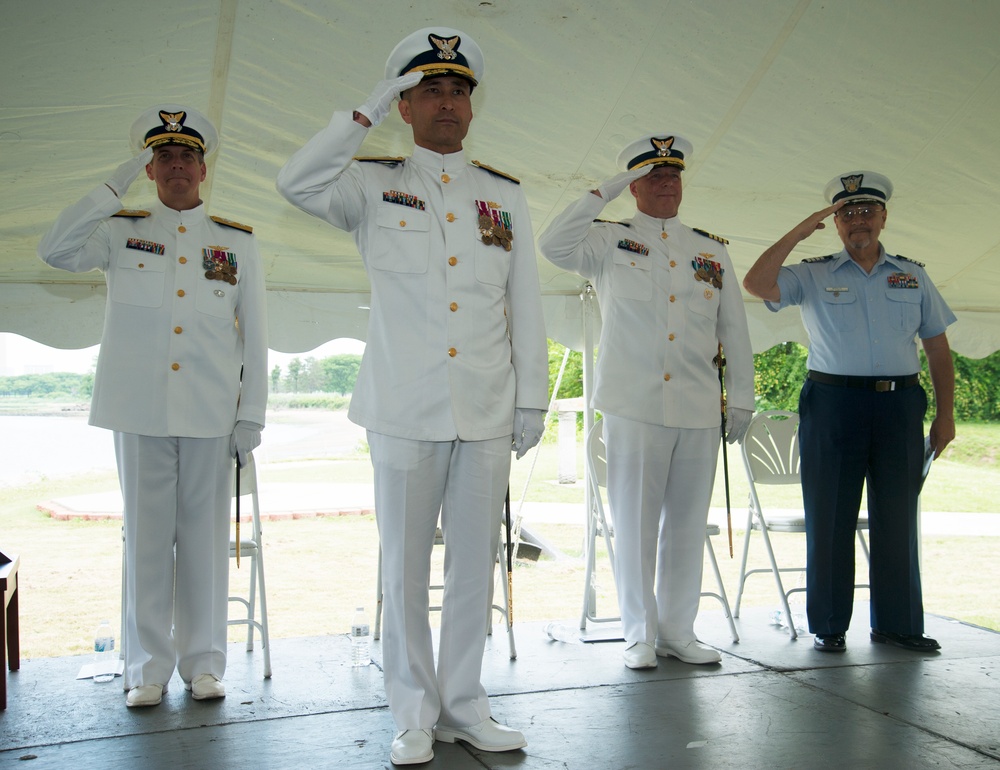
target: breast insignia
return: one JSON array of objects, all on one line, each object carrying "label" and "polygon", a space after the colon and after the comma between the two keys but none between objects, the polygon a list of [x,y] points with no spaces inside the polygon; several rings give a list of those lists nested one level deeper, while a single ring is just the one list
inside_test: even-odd
[{"label": "breast insignia", "polygon": [[142,218],[150,216],[150,211],[135,209],[122,209],[111,216],[115,217],[138,218]]},{"label": "breast insignia", "polygon": [[379,156],[356,156],[352,159],[359,162],[364,162],[379,163],[390,167],[394,167],[404,163],[405,158],[401,157]]},{"label": "breast insignia", "polygon": [[728,246],[729,241],[722,237],[708,232],[698,228],[692,228],[695,232],[703,236],[711,239],[721,243]]},{"label": "breast insignia", "polygon": [[926,265],[923,263],[898,254],[894,255],[899,259],[909,262],[918,266],[925,269]]},{"label": "breast insignia", "polygon": [[801,259],[801,263],[817,263],[826,261],[834,259],[835,255],[828,255],[824,256]]},{"label": "breast insignia", "polygon": [[506,179],[516,184],[520,184],[520,180],[517,178],[483,163],[477,160],[471,161],[473,165],[486,171],[492,174]]},{"label": "breast insignia", "polygon": [[217,224],[253,234],[253,230],[252,226],[240,223],[224,218],[215,216],[211,216],[210,219]]}]

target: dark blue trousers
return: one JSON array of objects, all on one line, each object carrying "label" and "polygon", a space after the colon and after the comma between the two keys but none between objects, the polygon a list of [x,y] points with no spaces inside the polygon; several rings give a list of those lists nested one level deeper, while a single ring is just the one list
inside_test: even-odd
[{"label": "dark blue trousers", "polygon": [[927,405],[926,395],[919,385],[888,392],[830,385],[806,379],[799,400],[801,471],[807,539],[807,614],[810,631],[815,634],[845,634],[852,616],[855,575],[855,535],[863,487],[867,483],[871,564],[869,574],[872,629],[903,634],[923,634],[923,608],[918,556],[917,505],[923,459],[923,419]]}]

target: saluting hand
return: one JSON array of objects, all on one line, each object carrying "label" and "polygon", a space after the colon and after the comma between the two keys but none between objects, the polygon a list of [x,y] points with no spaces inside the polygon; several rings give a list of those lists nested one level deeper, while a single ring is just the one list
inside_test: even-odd
[{"label": "saluting hand", "polygon": [[115,171],[106,183],[119,199],[123,197],[129,187],[152,159],[153,155],[153,148],[147,148],[135,156],[121,164]]},{"label": "saluting hand", "polygon": [[607,203],[616,198],[634,181],[649,173],[653,168],[655,164],[648,164],[641,167],[628,170],[617,175],[599,185],[596,191]]},{"label": "saluting hand", "polygon": [[377,126],[388,116],[393,103],[401,93],[417,84],[423,77],[423,72],[411,72],[397,78],[380,81],[364,104],[358,107],[356,111],[363,116],[370,122],[372,127]]},{"label": "saluting hand", "polygon": [[804,240],[819,230],[825,229],[826,225],[823,220],[836,213],[846,203],[843,201],[840,201],[828,207],[813,214],[801,222],[791,232],[795,234],[799,241]]}]

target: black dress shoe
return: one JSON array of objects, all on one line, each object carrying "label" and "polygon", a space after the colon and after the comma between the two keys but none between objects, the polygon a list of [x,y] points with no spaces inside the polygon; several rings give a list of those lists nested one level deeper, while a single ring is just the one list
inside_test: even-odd
[{"label": "black dress shoe", "polygon": [[842,652],[846,651],[846,640],[844,634],[817,634],[814,638],[814,649],[826,652]]},{"label": "black dress shoe", "polygon": [[910,650],[924,652],[940,650],[940,644],[934,639],[922,634],[900,634],[892,632],[885,632],[872,629],[870,637],[873,642],[891,645]]}]

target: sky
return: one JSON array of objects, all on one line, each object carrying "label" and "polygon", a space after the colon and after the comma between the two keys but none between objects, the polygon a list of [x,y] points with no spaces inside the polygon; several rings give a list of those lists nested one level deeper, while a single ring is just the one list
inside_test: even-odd
[{"label": "sky", "polygon": [[[86,373],[93,368],[99,349],[98,345],[76,350],[62,350],[43,345],[16,334],[4,332],[0,334],[0,376],[18,376],[26,374],[61,372]],[[328,342],[311,351],[289,354],[269,351],[268,371],[277,364],[286,371],[288,362],[297,357],[304,360],[310,357],[319,359],[333,355],[353,353],[360,354],[364,351],[364,343],[354,339],[344,338]]]}]

